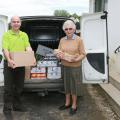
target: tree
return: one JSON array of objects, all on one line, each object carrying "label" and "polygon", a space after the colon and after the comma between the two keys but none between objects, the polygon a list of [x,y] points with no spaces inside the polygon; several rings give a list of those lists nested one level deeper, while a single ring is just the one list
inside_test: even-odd
[{"label": "tree", "polygon": [[55,10],[54,12],[54,16],[64,16],[69,17],[71,15],[65,10]]},{"label": "tree", "polygon": [[76,13],[72,14],[71,14],[65,10],[55,10],[54,12],[54,16],[60,16],[73,17],[76,19],[80,20],[80,15],[79,17]]},{"label": "tree", "polygon": [[74,17],[75,19],[79,19],[80,21],[80,16],[79,16],[75,13],[70,16]]},{"label": "tree", "polygon": [[70,14],[65,10],[55,10],[54,12],[54,16],[63,16],[68,17],[73,20],[76,24],[76,27],[78,31],[80,28],[80,16],[78,16],[75,12],[74,14]]}]

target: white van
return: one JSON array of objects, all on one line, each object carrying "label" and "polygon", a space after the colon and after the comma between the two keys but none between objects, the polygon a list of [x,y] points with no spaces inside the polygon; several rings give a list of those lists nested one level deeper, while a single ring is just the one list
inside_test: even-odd
[{"label": "white van", "polygon": [[[82,70],[81,74],[82,74],[83,83],[107,83],[108,81],[108,66],[107,57],[108,57],[106,34],[106,19],[102,19],[101,16],[105,16],[105,13],[97,13],[99,14],[90,15],[86,15],[82,16],[81,25],[81,34],[84,41],[85,47],[87,54],[86,58],[83,60],[82,65]],[[29,37],[30,43],[34,51],[36,52],[37,50],[38,44],[43,45],[49,48],[56,49],[58,46],[60,38],[64,36],[65,35],[62,29],[63,22],[67,19],[65,17],[45,16],[26,16],[22,17],[21,16],[22,23],[21,30],[26,32],[27,33]],[[54,91],[63,89],[63,82],[62,78],[58,79],[46,79],[42,80],[38,79],[33,79],[25,80],[25,89],[29,89],[33,91]],[[8,28],[7,16],[0,15],[0,20],[0,53],[2,54],[1,42],[2,40],[2,35]],[[2,73],[3,67],[3,62],[1,62],[0,69],[1,69],[0,74],[0,81],[3,82],[3,71]],[[99,29],[99,32],[95,32],[98,31]]]}]

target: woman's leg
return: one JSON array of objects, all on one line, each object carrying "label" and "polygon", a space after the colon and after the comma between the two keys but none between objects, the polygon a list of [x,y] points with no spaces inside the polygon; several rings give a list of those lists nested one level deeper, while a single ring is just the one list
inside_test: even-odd
[{"label": "woman's leg", "polygon": [[80,67],[76,67],[78,68],[72,68],[71,71],[71,77],[70,84],[71,88],[72,102],[72,106],[70,112],[72,114],[74,114],[76,112],[77,108],[77,93],[78,95],[77,91],[77,87],[79,86],[77,86],[80,79]]},{"label": "woman's leg", "polygon": [[62,110],[66,109],[70,107],[70,86],[69,73],[69,68],[64,66],[62,67],[62,71],[63,75],[62,73],[64,81],[65,97],[65,101],[64,105],[60,106],[59,109]]},{"label": "woman's leg", "polygon": [[66,97],[65,106],[69,106],[70,104],[70,94],[66,94]]},{"label": "woman's leg", "polygon": [[72,107],[70,109],[69,113],[70,115],[74,115],[76,113],[77,109],[77,96],[74,94],[72,94]]},{"label": "woman's leg", "polygon": [[65,67],[65,65],[63,71],[64,79],[64,83],[65,95],[66,99],[65,97],[65,106],[69,106],[70,104],[70,92],[71,94],[70,87],[70,80],[69,76],[70,74],[69,67]]},{"label": "woman's leg", "polygon": [[76,95],[72,95],[72,108],[75,109],[77,108],[77,96]]}]

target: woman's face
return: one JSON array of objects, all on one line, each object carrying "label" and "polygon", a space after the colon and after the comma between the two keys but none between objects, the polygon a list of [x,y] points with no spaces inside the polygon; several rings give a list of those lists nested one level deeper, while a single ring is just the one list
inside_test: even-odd
[{"label": "woman's face", "polygon": [[68,38],[72,38],[73,35],[75,31],[72,26],[67,26],[64,30],[64,31]]}]

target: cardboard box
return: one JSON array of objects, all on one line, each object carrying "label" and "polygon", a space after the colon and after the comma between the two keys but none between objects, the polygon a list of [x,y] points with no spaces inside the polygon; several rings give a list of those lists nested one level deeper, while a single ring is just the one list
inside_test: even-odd
[{"label": "cardboard box", "polygon": [[46,68],[44,67],[34,67],[31,69],[31,73],[46,73]]},{"label": "cardboard box", "polygon": [[38,61],[37,66],[40,67],[46,67],[53,66],[57,66],[57,61]]},{"label": "cardboard box", "polygon": [[30,76],[31,68],[32,67],[28,66],[26,67],[25,68],[25,80],[30,80]]},{"label": "cardboard box", "polygon": [[11,52],[10,55],[11,59],[13,59],[16,65],[16,67],[29,66],[34,66],[34,58],[35,60],[34,55],[34,51],[24,51],[22,52]]},{"label": "cardboard box", "polygon": [[61,67],[48,67],[47,76],[48,79],[60,79],[61,77]]},{"label": "cardboard box", "polygon": [[46,79],[46,73],[31,73],[30,77],[31,75],[31,79]]},{"label": "cardboard box", "polygon": [[31,70],[31,75],[30,73],[31,79],[46,79],[46,68],[44,67],[33,67]]}]

